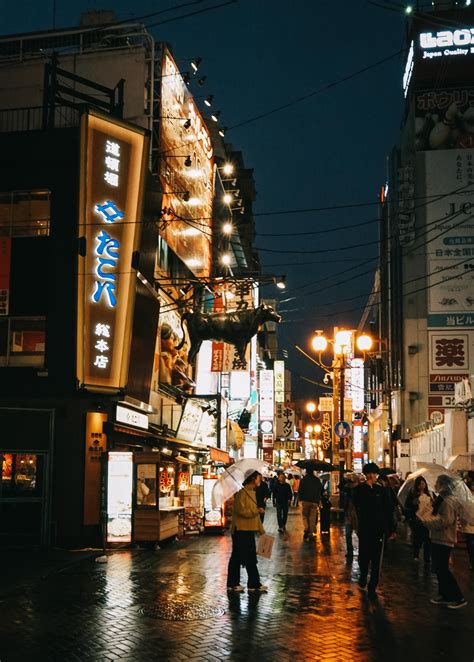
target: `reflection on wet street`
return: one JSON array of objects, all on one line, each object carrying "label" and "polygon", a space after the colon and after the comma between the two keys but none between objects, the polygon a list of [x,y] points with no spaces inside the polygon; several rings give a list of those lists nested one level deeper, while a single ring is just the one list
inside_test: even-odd
[{"label": "reflection on wet street", "polygon": [[464,549],[454,552],[456,571],[470,603],[466,610],[452,611],[428,604],[437,587],[428,567],[413,564],[409,546],[398,540],[386,551],[378,601],[371,602],[357,586],[357,562],[346,564],[343,530],[334,524],[330,536],[318,536],[315,543],[303,542],[299,511],[290,513],[287,534],[277,534],[274,511],[270,506],[266,518],[266,530],[277,537],[272,560],[259,560],[262,578],[269,587],[269,594],[226,594],[226,573],[231,541],[228,535],[186,539],[157,551],[145,549],[112,552],[106,565],[87,560],[32,583],[22,590],[6,596],[0,604],[2,615],[0,626],[0,658],[2,662],[24,660],[132,660],[137,661],[164,660],[345,660],[366,662],[372,660],[472,660],[474,656],[474,606],[472,598],[473,576],[468,570]]}]

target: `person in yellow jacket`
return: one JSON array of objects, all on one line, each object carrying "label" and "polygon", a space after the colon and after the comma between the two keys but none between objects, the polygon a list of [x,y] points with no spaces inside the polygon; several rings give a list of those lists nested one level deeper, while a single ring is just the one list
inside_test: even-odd
[{"label": "person in yellow jacket", "polygon": [[261,479],[261,474],[255,471],[247,477],[243,484],[243,488],[234,496],[232,521],[230,529],[232,536],[232,551],[228,567],[227,590],[240,593],[244,590],[240,583],[240,567],[245,566],[248,576],[248,592],[267,592],[267,587],[261,584],[257,564],[255,533],[265,533],[260,517],[261,509],[257,505],[256,494],[255,490]]}]

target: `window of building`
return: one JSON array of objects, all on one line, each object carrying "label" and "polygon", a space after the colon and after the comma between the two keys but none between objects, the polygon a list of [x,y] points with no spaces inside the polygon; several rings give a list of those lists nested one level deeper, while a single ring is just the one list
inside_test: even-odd
[{"label": "window of building", "polygon": [[0,192],[0,236],[16,237],[48,236],[50,232],[50,191],[43,190]]},{"label": "window of building", "polygon": [[45,347],[45,317],[9,317],[0,319],[0,366],[21,367],[44,367]]}]

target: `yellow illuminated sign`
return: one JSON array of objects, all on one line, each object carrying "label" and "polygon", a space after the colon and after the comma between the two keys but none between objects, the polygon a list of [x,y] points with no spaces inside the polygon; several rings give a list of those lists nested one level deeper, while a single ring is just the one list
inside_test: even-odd
[{"label": "yellow illuminated sign", "polygon": [[138,247],[141,229],[141,208],[146,149],[145,131],[91,112],[83,116],[81,128],[81,180],[79,234],[81,250],[78,263],[77,377],[80,387],[106,391],[122,389],[127,383],[132,317],[137,273],[131,267],[133,253]]}]

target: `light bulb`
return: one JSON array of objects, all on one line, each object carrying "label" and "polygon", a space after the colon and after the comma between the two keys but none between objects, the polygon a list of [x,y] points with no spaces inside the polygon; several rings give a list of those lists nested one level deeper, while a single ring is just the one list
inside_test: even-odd
[{"label": "light bulb", "polygon": [[223,173],[226,175],[230,175],[233,173],[234,169],[234,168],[233,164],[229,163],[225,163],[223,167]]},{"label": "light bulb", "polygon": [[231,258],[229,254],[224,254],[223,256],[222,254],[221,260],[222,264],[226,266],[230,265],[231,261]]},{"label": "light bulb", "polygon": [[227,193],[223,195],[223,201],[224,203],[229,205],[232,202],[233,198],[231,194]]}]

